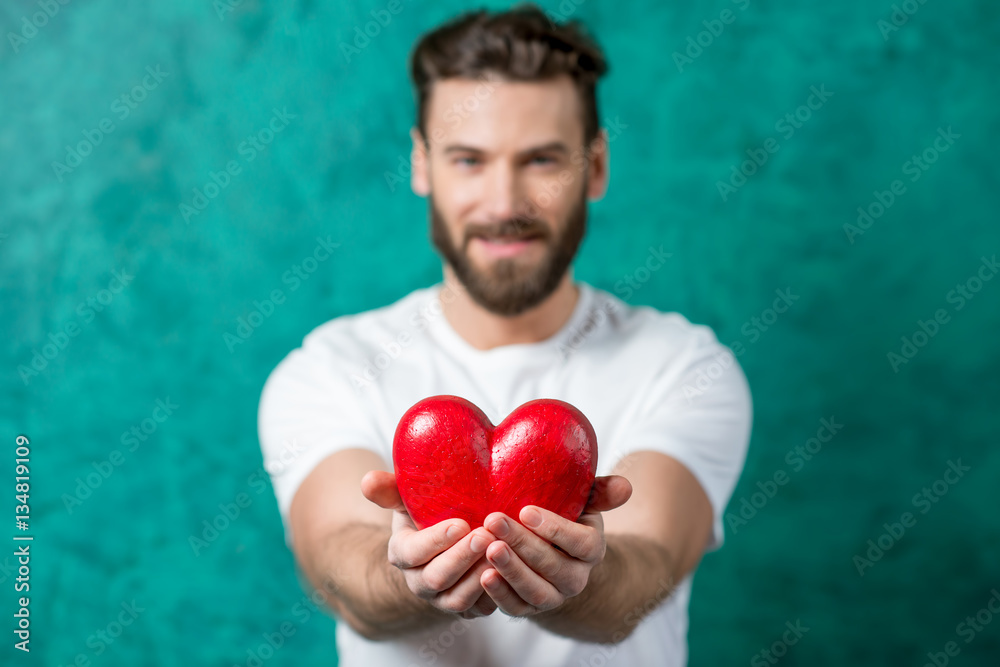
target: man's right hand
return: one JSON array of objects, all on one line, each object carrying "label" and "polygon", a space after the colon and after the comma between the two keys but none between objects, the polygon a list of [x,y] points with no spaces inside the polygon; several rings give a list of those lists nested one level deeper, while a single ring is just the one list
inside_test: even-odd
[{"label": "man's right hand", "polygon": [[498,607],[480,584],[482,572],[493,568],[485,557],[486,547],[496,538],[482,526],[470,532],[469,524],[461,518],[443,521],[422,530],[417,529],[401,500],[394,474],[385,471],[371,470],[361,479],[361,491],[368,500],[386,509],[394,510],[387,557],[390,563],[402,571],[409,588],[416,596],[427,601],[437,609],[469,619],[492,614]]}]

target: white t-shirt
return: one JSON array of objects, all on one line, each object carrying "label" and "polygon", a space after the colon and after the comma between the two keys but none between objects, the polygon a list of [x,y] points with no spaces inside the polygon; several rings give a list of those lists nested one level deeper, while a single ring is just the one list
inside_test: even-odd
[{"label": "white t-shirt", "polygon": [[[632,450],[661,451],[685,465],[702,485],[715,512],[710,552],[723,544],[723,514],[743,467],[753,418],[747,379],[730,349],[719,342],[710,327],[693,324],[679,314],[631,306],[607,292],[577,281],[581,293],[570,319],[553,337],[537,343],[507,345],[485,351],[475,349],[454,331],[442,313],[439,299],[452,295],[441,283],[414,291],[391,305],[357,314],[338,317],[314,329],[271,373],[263,390],[259,410],[259,433],[266,469],[270,473],[289,545],[288,514],[292,498],[302,481],[321,460],[342,448],[363,447],[378,453],[391,470],[393,437],[399,418],[416,402],[431,395],[452,394],[471,400],[496,424],[522,403],[539,398],[557,398],[578,407],[593,425],[599,442],[598,476],[609,475],[617,461]],[[548,632],[525,618],[511,618],[499,610],[487,617],[468,620],[457,617],[452,626],[422,631],[391,641],[371,642],[353,631],[346,622],[337,622],[336,641],[342,667],[434,665],[448,667],[627,665],[681,666],[687,663],[688,604],[692,580],[691,574],[622,643],[611,645],[579,642]],[[663,582],[650,582],[649,600],[664,600]]]}]

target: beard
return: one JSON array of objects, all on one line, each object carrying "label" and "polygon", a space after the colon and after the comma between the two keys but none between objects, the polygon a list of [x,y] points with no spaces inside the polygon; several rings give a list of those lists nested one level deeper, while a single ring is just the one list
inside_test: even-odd
[{"label": "beard", "polygon": [[[516,316],[543,302],[556,288],[572,262],[584,235],[587,216],[586,195],[584,191],[565,222],[564,232],[555,239],[548,225],[536,218],[518,217],[487,225],[470,224],[465,227],[460,248],[455,245],[443,217],[434,202],[433,194],[429,195],[432,242],[451,267],[471,298],[479,305],[492,313],[504,316]],[[495,260],[488,269],[482,270],[473,264],[467,253],[469,242],[476,237],[490,239],[502,236],[524,238],[537,237],[546,245],[545,256],[535,265],[527,264],[518,258],[502,258]]]}]

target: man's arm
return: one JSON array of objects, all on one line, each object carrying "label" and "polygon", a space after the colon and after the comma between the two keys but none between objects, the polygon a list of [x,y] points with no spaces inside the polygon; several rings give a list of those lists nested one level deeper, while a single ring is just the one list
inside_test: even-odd
[{"label": "man's arm", "polygon": [[385,470],[385,464],[379,456],[366,449],[348,449],[333,454],[316,466],[296,492],[290,510],[293,549],[305,575],[334,611],[358,633],[370,639],[378,639],[439,624],[454,618],[412,594],[406,585],[401,571],[389,564],[386,555],[391,532],[392,511],[369,502],[360,491],[360,481],[369,470]]},{"label": "man's arm", "polygon": [[467,522],[460,520],[445,521],[417,531],[403,505],[392,473],[384,472],[384,461],[366,449],[351,449],[333,454],[317,466],[300,485],[290,509],[293,549],[307,577],[345,622],[368,639],[383,640],[455,620],[456,615],[467,619],[492,614],[497,607],[481,587],[480,576],[489,566],[483,553],[493,538],[483,527],[470,532]]},{"label": "man's arm", "polygon": [[[484,585],[496,578],[500,585],[485,587],[502,611],[514,615],[524,615],[549,631],[582,641],[616,643],[630,635],[642,618],[669,596],[673,589],[699,562],[712,531],[713,510],[704,490],[687,468],[676,460],[659,452],[645,451],[630,454],[615,467],[614,474],[625,476],[632,485],[632,495],[625,504],[595,516],[603,518],[603,540],[606,546],[603,558],[592,568],[583,590],[552,609],[540,611],[528,602],[542,603],[551,584],[526,570],[525,560],[542,570],[552,554],[539,553],[539,546],[527,535],[528,529],[516,525],[505,540],[514,550],[516,556],[505,568],[493,563],[500,576],[490,573],[484,574]],[[556,543],[576,533],[581,541],[594,539],[593,532],[546,511],[542,526],[536,529],[538,536]],[[602,500],[596,497],[591,504],[602,508]],[[486,552],[491,556],[500,549],[495,546]]]}]

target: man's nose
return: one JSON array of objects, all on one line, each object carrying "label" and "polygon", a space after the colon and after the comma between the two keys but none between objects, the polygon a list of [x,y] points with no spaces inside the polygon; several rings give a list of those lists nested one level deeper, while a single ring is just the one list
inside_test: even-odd
[{"label": "man's nose", "polygon": [[496,165],[487,184],[484,196],[486,212],[491,221],[500,221],[512,219],[522,212],[518,209],[520,202],[520,186],[518,176],[514,168],[508,165]]}]

